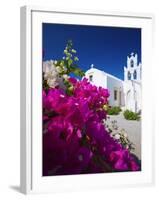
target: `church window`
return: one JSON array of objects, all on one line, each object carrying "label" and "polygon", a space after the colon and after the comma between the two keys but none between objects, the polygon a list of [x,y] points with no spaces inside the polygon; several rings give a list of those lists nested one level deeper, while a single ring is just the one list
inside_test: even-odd
[{"label": "church window", "polygon": [[132,67],[134,67],[134,62],[135,61],[131,60],[130,65]]},{"label": "church window", "polygon": [[136,69],[133,74],[133,78],[136,79],[137,79],[137,74]]},{"label": "church window", "polygon": [[89,77],[89,81],[92,82],[93,80],[93,75],[90,75]]},{"label": "church window", "polygon": [[131,80],[131,74],[128,70],[128,80]]},{"label": "church window", "polygon": [[117,90],[114,90],[114,100],[117,100]]}]

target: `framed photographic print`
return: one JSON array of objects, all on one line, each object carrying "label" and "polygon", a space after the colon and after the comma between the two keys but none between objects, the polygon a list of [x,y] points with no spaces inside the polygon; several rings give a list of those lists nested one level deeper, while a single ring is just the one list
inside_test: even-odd
[{"label": "framed photographic print", "polygon": [[101,11],[81,11],[77,10],[71,11],[34,7],[21,7],[21,191],[25,193],[69,191],[122,186],[136,186],[146,184],[152,184],[154,175],[153,162],[153,106],[152,75],[153,71],[152,58],[152,37],[153,17],[147,14],[117,13]]}]

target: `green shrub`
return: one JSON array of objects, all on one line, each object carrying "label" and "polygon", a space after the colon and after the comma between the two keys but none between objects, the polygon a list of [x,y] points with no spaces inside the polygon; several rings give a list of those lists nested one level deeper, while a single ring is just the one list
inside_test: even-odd
[{"label": "green shrub", "polygon": [[140,118],[139,114],[129,110],[125,110],[123,114],[125,118],[125,119],[130,120],[139,120]]},{"label": "green shrub", "polygon": [[121,112],[121,108],[117,106],[113,106],[115,107],[109,107],[108,110],[108,115],[117,115]]}]

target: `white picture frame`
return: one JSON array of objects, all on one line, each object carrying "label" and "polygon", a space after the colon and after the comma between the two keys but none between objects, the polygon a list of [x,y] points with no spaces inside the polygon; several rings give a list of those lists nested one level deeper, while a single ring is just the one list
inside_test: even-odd
[{"label": "white picture frame", "polygon": [[[54,192],[85,190],[90,189],[126,186],[152,185],[154,182],[154,140],[153,107],[153,103],[151,98],[151,94],[153,95],[152,87],[153,73],[152,57],[153,25],[153,16],[150,14],[126,13],[101,11],[77,10],[69,10],[30,6],[21,7],[21,175],[21,192],[26,194],[31,193]],[[143,96],[142,131],[142,168],[141,172],[132,172],[104,174],[78,175],[44,177],[42,177],[42,143],[42,124],[41,119],[42,111],[41,107],[42,103],[41,96],[42,87],[41,68],[36,66],[42,66],[42,57],[41,53],[42,45],[42,36],[41,25],[43,22],[72,24],[98,25],[128,27],[137,27],[142,28],[142,61],[143,67],[142,82],[143,86],[142,91]]]}]

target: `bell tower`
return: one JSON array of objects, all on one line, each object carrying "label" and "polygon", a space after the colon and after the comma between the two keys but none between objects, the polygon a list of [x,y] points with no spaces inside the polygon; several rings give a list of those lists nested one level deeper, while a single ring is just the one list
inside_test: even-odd
[{"label": "bell tower", "polygon": [[138,64],[138,59],[137,54],[131,53],[130,56],[127,56],[127,65],[128,66],[124,67],[124,81],[136,81],[140,82],[141,80],[141,63]]}]

